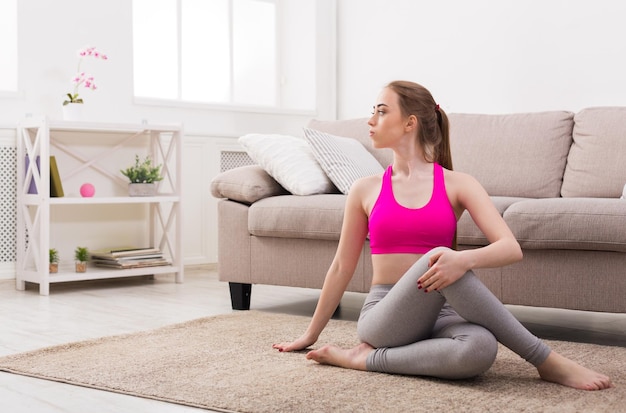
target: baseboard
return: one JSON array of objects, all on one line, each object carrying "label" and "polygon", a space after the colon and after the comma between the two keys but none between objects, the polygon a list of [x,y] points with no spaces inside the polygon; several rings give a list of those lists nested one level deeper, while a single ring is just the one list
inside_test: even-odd
[{"label": "baseboard", "polygon": [[16,268],[14,262],[9,262],[7,263],[0,263],[0,280],[4,280],[15,279]]},{"label": "baseboard", "polygon": [[205,263],[203,264],[188,264],[184,266],[185,270],[185,271],[192,270],[200,270],[215,271],[219,268],[217,263]]}]

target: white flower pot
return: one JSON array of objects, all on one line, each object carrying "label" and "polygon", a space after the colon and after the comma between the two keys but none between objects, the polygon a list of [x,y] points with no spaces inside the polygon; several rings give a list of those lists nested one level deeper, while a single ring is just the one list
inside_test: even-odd
[{"label": "white flower pot", "polygon": [[63,120],[70,121],[78,121],[82,120],[82,112],[83,104],[79,103],[70,103],[62,106],[63,114]]},{"label": "white flower pot", "polygon": [[129,183],[129,196],[155,196],[157,191],[157,185],[154,183]]}]

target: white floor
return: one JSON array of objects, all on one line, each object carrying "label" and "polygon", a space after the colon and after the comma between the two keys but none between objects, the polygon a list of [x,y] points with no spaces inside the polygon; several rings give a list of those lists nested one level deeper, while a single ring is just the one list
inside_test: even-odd
[{"label": "white floor", "polygon": [[[186,269],[185,283],[176,285],[172,276],[160,276],[154,279],[140,278],[52,285],[50,296],[39,296],[36,284],[24,291],[15,291],[14,281],[0,281],[0,356],[22,352],[56,344],[156,328],[160,326],[212,315],[231,312],[228,285],[218,281],[215,269],[207,268]],[[89,413],[110,412],[178,412],[207,411],[172,404],[4,373],[0,373],[0,411],[16,413],[63,412]],[[626,346],[626,314],[599,314],[570,311],[510,307],[514,314],[540,336],[568,340],[596,342],[602,344]],[[252,288],[252,309],[306,315],[312,314],[319,292],[315,290],[257,285]],[[356,320],[364,295],[347,293],[336,317]]]}]

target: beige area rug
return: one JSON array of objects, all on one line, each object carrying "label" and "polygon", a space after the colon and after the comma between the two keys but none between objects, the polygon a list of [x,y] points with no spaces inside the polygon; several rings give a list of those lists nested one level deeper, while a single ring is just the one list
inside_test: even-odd
[{"label": "beige area rug", "polygon": [[[271,348],[271,343],[291,339],[303,332],[310,319],[306,317],[252,311],[205,318],[144,332],[68,344],[0,358],[0,370],[45,379],[209,409],[242,412],[593,412],[624,412],[626,396],[626,348],[553,341],[548,342],[557,351],[587,366],[604,372],[612,377],[617,387],[599,392],[580,391],[541,381],[535,369],[502,346],[495,363],[487,373],[471,380],[451,381],[346,370],[306,360],[303,353],[279,353]],[[355,322],[332,320],[316,345],[328,343],[351,346],[357,343]]]}]

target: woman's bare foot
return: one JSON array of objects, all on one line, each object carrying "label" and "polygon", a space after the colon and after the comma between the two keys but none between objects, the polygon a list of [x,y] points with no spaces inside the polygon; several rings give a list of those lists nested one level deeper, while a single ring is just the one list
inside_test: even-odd
[{"label": "woman's bare foot", "polygon": [[343,349],[336,346],[327,345],[317,350],[310,351],[306,356],[307,359],[313,360],[319,363],[332,365],[340,367],[358,370],[366,370],[366,359],[368,355],[373,349],[373,347],[366,343],[363,343],[351,349]]},{"label": "woman's bare foot", "polygon": [[548,357],[537,369],[542,379],[548,381],[583,390],[600,390],[609,388],[613,386],[609,377],[584,367],[571,360],[564,357],[557,353],[552,351]]}]

